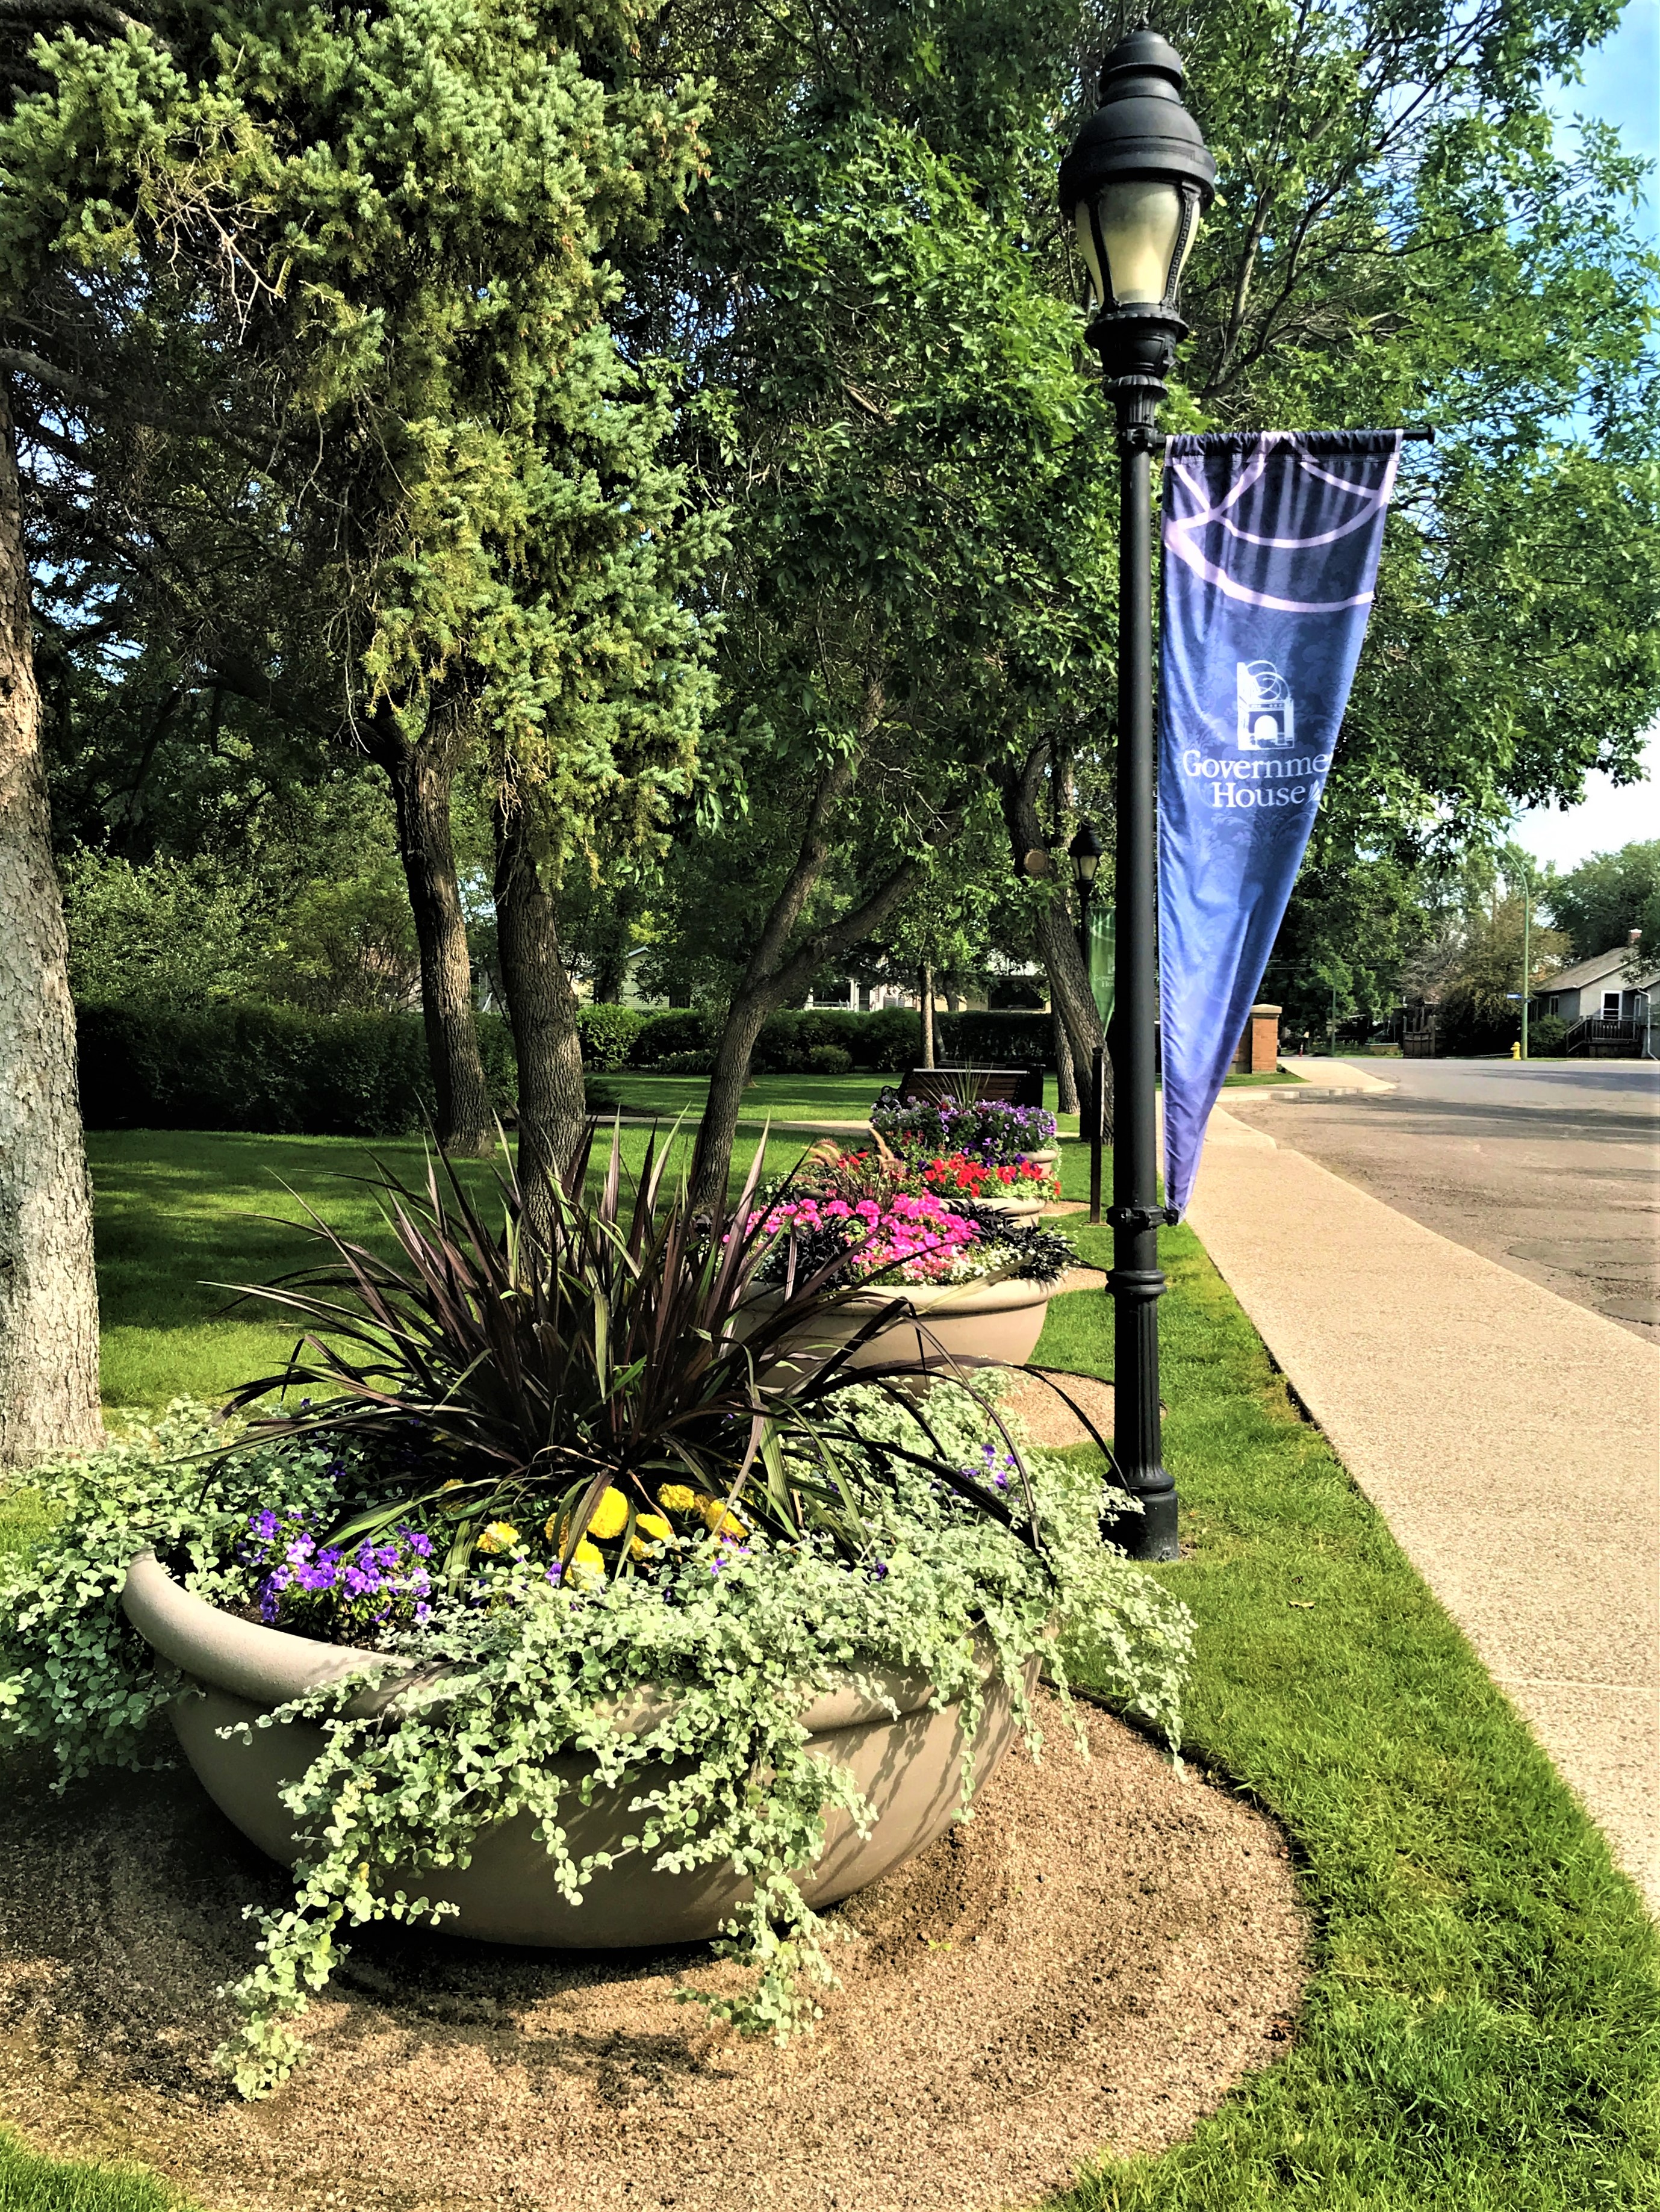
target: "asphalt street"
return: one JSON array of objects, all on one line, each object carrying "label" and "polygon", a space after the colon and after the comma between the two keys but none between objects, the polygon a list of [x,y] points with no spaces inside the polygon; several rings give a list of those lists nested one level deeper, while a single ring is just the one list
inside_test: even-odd
[{"label": "asphalt street", "polygon": [[1390,1091],[1316,1096],[1286,1086],[1227,1093],[1227,1110],[1438,1233],[1616,1322],[1645,1341],[1660,1342],[1660,1062],[1359,1060],[1352,1064],[1398,1087]]}]

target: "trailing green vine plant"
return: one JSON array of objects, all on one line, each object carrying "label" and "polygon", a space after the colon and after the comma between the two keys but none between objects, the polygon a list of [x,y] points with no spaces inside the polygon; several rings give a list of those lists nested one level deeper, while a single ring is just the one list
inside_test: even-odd
[{"label": "trailing green vine plant", "polygon": [[752,1188],[724,1221],[697,1223],[651,1164],[625,1206],[615,1140],[595,1198],[572,1178],[539,1244],[508,1181],[500,1237],[440,1191],[388,1188],[394,1262],[318,1230],[333,1263],[277,1293],[314,1323],[281,1380],[312,1401],[258,1417],[230,1443],[199,1410],[177,1407],[157,1433],[43,1478],[52,1528],[31,1552],[0,1563],[0,1716],[11,1736],[51,1746],[64,1778],[157,1757],[151,1722],[186,1686],[132,1634],[117,1602],[127,1563],[146,1547],[198,1595],[365,1649],[356,1673],[246,1725],[310,1724],[319,1749],[283,1797],[303,1844],[290,1906],[260,1913],[257,1964],[232,1993],[240,2023],[222,2055],[244,2094],[269,2090],[300,2055],[295,2021],[327,1979],[350,1929],[370,1920],[437,1921],[443,1871],[466,1867],[481,1831],[522,1814],[534,1822],[554,1884],[573,1905],[610,1856],[573,1852],[569,1814],[599,1790],[623,1792],[634,1821],[619,1850],[667,1873],[725,1863],[751,1887],[717,1949],[751,1971],[743,1994],[697,1997],[741,2029],[788,2036],[816,2017],[834,1928],[801,1892],[836,1814],[864,1828],[873,1815],[847,1771],[812,1754],[804,1717],[820,1694],[850,1677],[875,1698],[890,1672],[924,1677],[973,1742],[989,1689],[1000,1684],[1030,1745],[1040,1743],[1027,1682],[1041,1662],[1062,1692],[1075,1671],[1124,1697],[1176,1740],[1190,1624],[1181,1605],[1099,1538],[1103,1476],[1063,1456],[1023,1451],[987,1377],[936,1372],[926,1401],[914,1396],[915,1365],[855,1371],[841,1353],[805,1362],[792,1334],[835,1273],[749,1312],[767,1240],[751,1233]]}]

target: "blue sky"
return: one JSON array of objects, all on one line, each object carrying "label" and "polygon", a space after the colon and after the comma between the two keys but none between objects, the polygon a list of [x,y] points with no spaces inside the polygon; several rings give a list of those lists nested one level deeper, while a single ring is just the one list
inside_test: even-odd
[{"label": "blue sky", "polygon": [[[1654,161],[1660,157],[1660,0],[1629,0],[1614,35],[1584,58],[1582,82],[1556,87],[1551,106],[1566,118],[1578,114],[1594,117],[1617,128],[1628,149]],[[1656,179],[1651,174],[1644,212],[1645,230],[1650,238],[1660,237],[1660,208],[1657,208]]]},{"label": "blue sky", "polygon": [[[1582,82],[1558,87],[1552,104],[1565,118],[1577,114],[1594,117],[1616,126],[1629,150],[1660,160],[1660,0],[1630,0],[1615,34],[1584,58]],[[1561,869],[1572,868],[1594,852],[1610,850],[1638,839],[1660,839],[1660,722],[1651,730],[1645,757],[1646,781],[1616,790],[1604,775],[1592,775],[1584,804],[1572,810],[1535,810],[1520,818],[1515,834],[1518,842],[1541,861],[1553,861]],[[1651,174],[1641,220],[1648,238],[1660,243],[1660,197]]]}]

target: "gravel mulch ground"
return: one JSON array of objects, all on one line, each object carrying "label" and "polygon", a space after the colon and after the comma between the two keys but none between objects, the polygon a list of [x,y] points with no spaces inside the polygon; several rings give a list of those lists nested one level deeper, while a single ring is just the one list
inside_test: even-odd
[{"label": "gravel mulch ground", "polygon": [[1112,1384],[1073,1373],[1058,1373],[1056,1381],[1064,1398],[1030,1370],[1015,1370],[1012,1385],[998,1401],[1000,1413],[1017,1417],[1022,1438],[1033,1446],[1055,1449],[1091,1441],[1089,1431],[1066,1401],[1069,1399],[1082,1408],[1100,1434],[1110,1443],[1114,1427],[1114,1389]]},{"label": "gravel mulch ground", "polygon": [[217,1990],[250,1957],[242,1904],[282,1897],[281,1879],[234,1835],[185,1776],[103,1780],[60,1802],[20,1785],[0,1808],[0,2112],[40,2148],[146,2160],[210,2206],[272,2212],[463,2212],[499,2205],[556,2212],[675,2206],[678,2212],[982,2212],[1036,2202],[1106,2148],[1151,2152],[1182,2136],[1244,2075],[1284,2051],[1306,1971],[1307,1929],[1281,1836],[1258,1812],[1166,1759],[1113,1717],[1084,1708],[1091,1758],[1081,1761],[1051,1705],[1043,1762],[1013,1754],[982,1794],[976,1815],[907,1869],[842,1909],[850,1933],[818,2035],[784,2049],[743,2041],[673,1996],[682,1982],[710,1989],[732,1972],[697,1948],[666,1954],[555,1954],[370,1931],[307,2021],[313,2058],[271,2100],[248,2106],[228,2096],[210,2057],[227,2026]]}]

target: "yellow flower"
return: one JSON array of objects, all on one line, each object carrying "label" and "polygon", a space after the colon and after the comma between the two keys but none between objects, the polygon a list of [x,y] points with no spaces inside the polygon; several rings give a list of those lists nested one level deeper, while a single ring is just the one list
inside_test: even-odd
[{"label": "yellow flower", "polygon": [[494,1555],[506,1553],[520,1541],[520,1532],[507,1522],[497,1521],[489,1524],[477,1539],[477,1547],[480,1552]]},{"label": "yellow flower", "polygon": [[577,1543],[568,1572],[570,1578],[579,1583],[603,1583],[605,1575],[605,1565],[603,1555],[593,1543],[585,1539]]},{"label": "yellow flower", "polygon": [[588,1535],[601,1541],[611,1540],[621,1534],[627,1522],[629,1508],[623,1495],[612,1486],[603,1492],[588,1524]]},{"label": "yellow flower", "polygon": [[665,1485],[658,1492],[658,1503],[666,1512],[684,1514],[692,1511],[697,1501],[690,1487],[682,1485]]},{"label": "yellow flower", "polygon": [[745,1524],[734,1515],[727,1511],[723,1501],[701,1495],[697,1500],[698,1510],[711,1533],[724,1540],[744,1540],[750,1533]]},{"label": "yellow flower", "polygon": [[636,1518],[636,1531],[630,1546],[631,1557],[639,1559],[657,1553],[665,1544],[675,1542],[674,1533],[670,1523],[660,1516],[643,1511]]}]

